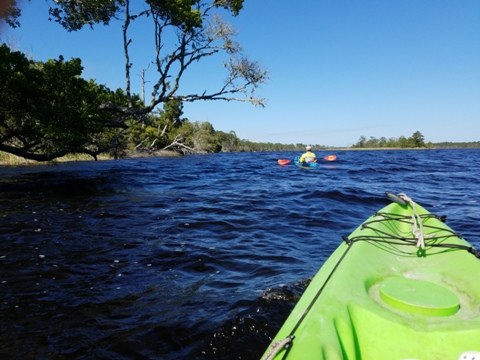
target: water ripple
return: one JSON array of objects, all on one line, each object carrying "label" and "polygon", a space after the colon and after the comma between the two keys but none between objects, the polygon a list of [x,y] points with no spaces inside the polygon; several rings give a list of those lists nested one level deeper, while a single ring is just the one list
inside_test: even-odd
[{"label": "water ripple", "polygon": [[154,158],[117,161],[68,163],[51,166],[2,167],[0,175],[0,236],[0,284],[3,296],[1,303],[0,356],[4,358],[45,359],[179,359],[258,359],[316,271],[347,234],[354,230],[363,220],[388,203],[384,192],[404,192],[433,212],[448,216],[446,222],[475,246],[480,247],[477,228],[480,218],[478,150],[430,150],[426,151],[345,151],[337,153],[338,161],[309,170],[277,165],[278,158],[293,158],[294,153],[253,153],[202,155],[179,158]]}]

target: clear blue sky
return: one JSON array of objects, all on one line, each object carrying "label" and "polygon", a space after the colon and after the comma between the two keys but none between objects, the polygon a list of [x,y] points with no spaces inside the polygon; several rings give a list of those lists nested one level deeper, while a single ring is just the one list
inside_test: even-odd
[{"label": "clear blue sky", "polygon": [[[349,146],[357,142],[362,135],[368,138],[409,136],[419,130],[427,141],[437,142],[446,141],[457,142],[480,141],[480,0],[319,0],[288,1],[276,0],[245,0],[244,11],[230,22],[239,32],[237,39],[250,57],[265,65],[270,71],[271,80],[257,91],[259,95],[268,99],[266,108],[258,108],[246,103],[204,102],[184,105],[184,116],[193,121],[209,121],[216,130],[235,131],[239,138],[259,142],[318,144],[332,146]],[[21,29],[2,28],[1,41],[10,43],[36,60],[42,61],[62,55],[67,59],[81,57],[84,68],[83,78],[92,78],[112,89],[124,88],[124,62],[121,23],[69,33],[53,22],[48,21],[47,5],[44,0],[20,1],[22,5]],[[213,60],[199,66],[186,76],[183,93],[213,89],[224,78],[223,67]],[[140,37],[134,37],[135,54],[132,72],[132,91],[141,93],[140,72],[152,59],[152,32],[146,29]],[[147,73],[154,80],[153,65]]]}]

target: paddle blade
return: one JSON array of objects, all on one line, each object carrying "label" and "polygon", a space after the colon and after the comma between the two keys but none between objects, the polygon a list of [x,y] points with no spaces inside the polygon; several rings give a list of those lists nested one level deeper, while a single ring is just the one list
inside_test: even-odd
[{"label": "paddle blade", "polygon": [[292,160],[281,159],[277,161],[279,162],[278,163],[281,165],[286,165],[290,163],[291,161]]},{"label": "paddle blade", "polygon": [[335,161],[337,157],[336,155],[330,155],[325,157],[324,156],[324,160],[329,161]]}]

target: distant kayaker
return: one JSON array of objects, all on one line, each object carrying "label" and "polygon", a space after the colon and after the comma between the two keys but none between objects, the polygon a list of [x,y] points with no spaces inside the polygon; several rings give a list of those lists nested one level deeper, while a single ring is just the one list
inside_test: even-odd
[{"label": "distant kayaker", "polygon": [[307,147],[306,145],[306,152],[300,157],[299,162],[302,163],[306,162],[307,163],[316,162],[316,155],[312,152],[311,151],[312,147],[308,145]]}]

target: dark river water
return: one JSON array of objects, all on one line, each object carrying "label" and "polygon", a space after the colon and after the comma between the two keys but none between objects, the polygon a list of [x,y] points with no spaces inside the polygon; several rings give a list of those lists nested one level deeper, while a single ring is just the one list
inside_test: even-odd
[{"label": "dark river water", "polygon": [[[336,162],[322,161],[319,168],[301,169],[294,165],[280,166],[276,160],[293,158],[297,153],[243,153],[93,162],[75,162],[44,166],[0,167],[0,358],[37,359],[259,359],[309,281],[329,255],[348,234],[369,216],[388,203],[385,191],[406,194],[435,214],[447,215],[447,223],[475,247],[480,248],[478,229],[480,222],[480,154],[478,150],[340,151]],[[317,151],[317,157],[333,154]]]}]

